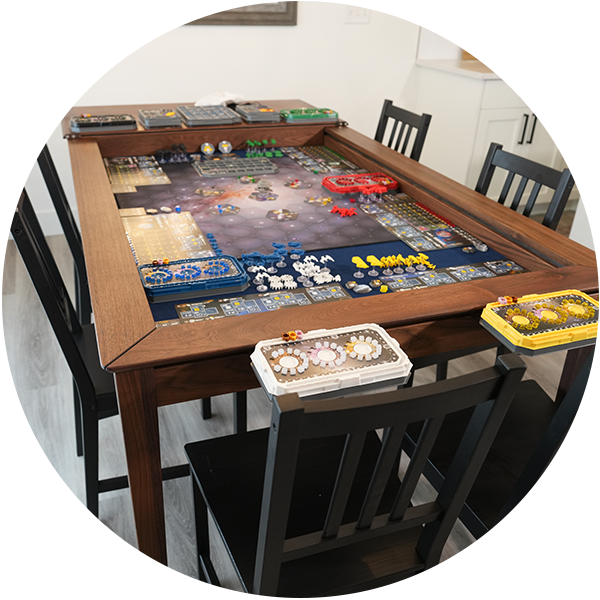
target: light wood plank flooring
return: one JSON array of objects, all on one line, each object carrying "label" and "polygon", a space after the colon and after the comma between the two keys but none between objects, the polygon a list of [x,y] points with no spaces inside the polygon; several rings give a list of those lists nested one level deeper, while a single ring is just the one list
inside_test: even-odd
[{"label": "light wood plank flooring", "polygon": [[[100,502],[101,527],[91,532],[86,529],[82,459],[75,455],[71,376],[13,243],[2,241],[2,598],[143,598],[130,498],[127,489],[102,495]],[[188,478],[164,483],[171,596],[177,598],[199,598],[194,548],[191,491]],[[198,401],[160,409],[163,465],[184,463],[183,445],[189,441],[232,432],[232,396],[215,398],[213,419],[203,422]],[[571,598],[575,595],[543,552],[513,560],[506,592],[506,598]],[[481,558],[480,548],[458,523],[445,550],[439,577],[454,598],[472,598],[476,592]],[[126,473],[120,418],[104,419],[100,426],[100,467],[102,477]],[[567,551],[587,581],[595,587],[600,563],[600,538],[569,545]],[[537,378],[552,394],[556,388],[565,353],[558,353],[530,361],[529,377]],[[249,428],[264,426],[268,421],[269,403],[260,389],[249,393]],[[217,569],[222,575],[226,594],[231,598],[242,598],[242,592],[226,557],[217,542]],[[450,376],[493,363],[493,353],[489,352],[451,363]],[[63,237],[49,238],[67,280],[72,281],[71,265]],[[588,433],[600,428],[600,409],[588,421]],[[417,383],[433,380],[433,372],[426,370],[418,372]],[[407,598],[407,588],[390,592],[390,597]]]}]

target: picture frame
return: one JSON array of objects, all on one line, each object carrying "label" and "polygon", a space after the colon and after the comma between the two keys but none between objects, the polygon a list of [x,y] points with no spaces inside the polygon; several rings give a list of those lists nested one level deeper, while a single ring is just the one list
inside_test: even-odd
[{"label": "picture frame", "polygon": [[128,25],[296,25],[297,0],[94,0],[17,0],[17,4],[21,23],[42,23]]}]

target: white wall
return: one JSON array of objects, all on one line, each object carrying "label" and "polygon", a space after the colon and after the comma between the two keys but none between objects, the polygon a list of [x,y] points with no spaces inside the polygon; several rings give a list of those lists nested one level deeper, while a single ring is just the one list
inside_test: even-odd
[{"label": "white wall", "polygon": [[556,26],[558,22],[565,25],[565,33],[569,30],[574,9],[583,8],[600,8],[600,0],[505,0],[500,2],[496,0],[425,0],[418,54],[419,59],[431,59],[460,58],[462,50],[462,40],[465,18],[465,10],[467,6],[502,6],[514,8],[534,8],[531,23],[534,39],[543,31],[547,20],[550,20],[550,33],[558,33]]},{"label": "white wall", "polygon": [[[163,103],[168,106],[178,102],[192,102],[211,92],[230,91],[249,99],[301,99],[312,105],[333,108],[355,129],[370,137],[374,135],[383,100],[389,98],[401,105],[409,106],[412,98],[412,74],[419,41],[420,26],[380,12],[371,11],[368,24],[346,23],[347,5],[312,2],[299,2],[297,27],[217,26],[181,26],[159,37],[123,59],[98,80],[75,104],[81,106],[147,103]],[[38,172],[35,168],[26,185],[47,234],[59,233],[58,224]],[[58,128],[52,135],[49,145],[70,201],[75,206],[67,147]]]}]

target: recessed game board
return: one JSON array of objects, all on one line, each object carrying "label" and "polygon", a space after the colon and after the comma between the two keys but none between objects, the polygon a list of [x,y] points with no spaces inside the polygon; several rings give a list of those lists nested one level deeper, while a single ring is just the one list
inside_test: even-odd
[{"label": "recessed game board", "polygon": [[163,185],[171,183],[170,180],[153,156],[135,156],[133,157],[126,157],[104,158],[104,162],[109,178],[113,193],[132,193],[136,192],[138,186]]},{"label": "recessed game board", "polygon": [[209,257],[215,254],[208,241],[198,227],[192,216],[189,212],[184,211],[179,213],[174,213],[150,215],[122,215],[122,222],[127,234],[137,264],[150,264],[155,260],[164,260],[175,261],[184,259]]}]

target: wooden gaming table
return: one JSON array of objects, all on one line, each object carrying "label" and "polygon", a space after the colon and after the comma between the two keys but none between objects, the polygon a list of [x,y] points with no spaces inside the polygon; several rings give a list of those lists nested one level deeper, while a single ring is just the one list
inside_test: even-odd
[{"label": "wooden gaming table", "polygon": [[[167,564],[157,407],[227,393],[239,392],[259,386],[250,366],[249,354],[259,340],[273,338],[292,328],[305,331],[375,322],[386,328],[399,342],[416,367],[454,357],[467,348],[475,351],[497,345],[495,340],[477,322],[485,304],[507,294],[516,296],[574,288],[589,293],[598,292],[596,253],[349,128],[346,124],[248,124],[151,130],[72,134],[68,118],[84,113],[99,114],[127,113],[137,116],[138,106],[76,107],[63,120],[63,133],[68,139],[91,296],[102,366],[115,374],[139,550],[158,561]],[[384,172],[399,181],[401,190],[524,267],[528,272],[437,287],[377,295],[244,316],[156,328],[126,236],[102,158],[150,154],[179,142],[193,150],[206,140],[216,145],[224,138],[240,149],[247,139],[276,138],[279,146],[324,145],[371,172]],[[309,106],[298,100],[264,102],[277,109]],[[567,383],[576,367],[569,364],[563,377]],[[162,108],[161,104],[143,106],[149,108]]]}]

